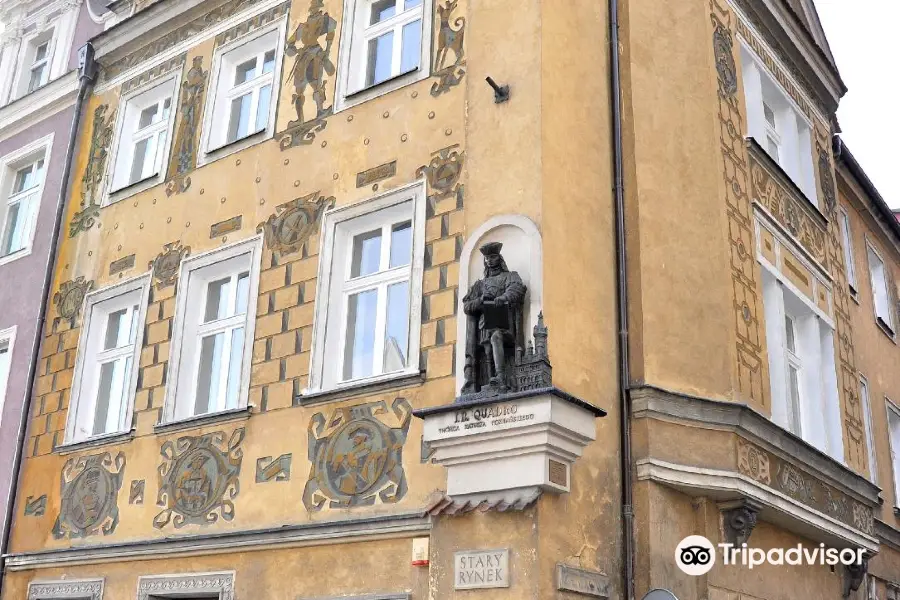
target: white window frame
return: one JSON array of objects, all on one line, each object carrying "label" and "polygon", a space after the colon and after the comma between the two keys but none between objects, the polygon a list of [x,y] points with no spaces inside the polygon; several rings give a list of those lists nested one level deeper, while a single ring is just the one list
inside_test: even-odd
[{"label": "white window frame", "polygon": [[[893,506],[900,509],[900,409],[890,398],[885,397],[888,438],[891,459],[894,500]],[[896,431],[892,422],[892,418],[896,420]]]},{"label": "white window frame", "polygon": [[[204,165],[274,137],[282,78],[282,67],[284,56],[285,35],[287,20],[286,16],[269,25],[254,31],[216,49],[212,64],[212,74],[205,104],[200,146],[201,150],[198,157],[198,166]],[[267,125],[265,129],[230,142],[213,138],[211,132],[226,131],[232,98],[226,92],[234,87],[223,78],[224,56],[235,51],[240,52],[241,48],[275,32],[275,63],[271,76],[272,87]],[[236,66],[245,62],[245,58],[233,61]],[[256,79],[269,78],[268,74]],[[254,52],[254,56],[260,53]]]},{"label": "white window frame", "polygon": [[[338,61],[338,74],[333,111],[338,112],[425,79],[431,76],[432,45],[434,8],[434,0],[422,0],[421,13],[422,24],[421,51],[418,68],[404,73],[400,73],[386,80],[368,87],[365,86],[367,41],[370,36],[364,31],[369,28],[362,17],[373,0],[344,0],[344,5]],[[399,42],[395,38],[395,51]]]},{"label": "white window frame", "polygon": [[[779,150],[779,157],[771,157],[789,176],[796,185],[816,207],[820,206],[817,192],[812,144],[813,124],[789,94],[769,71],[757,54],[742,39],[741,51],[743,78],[747,116],[747,135],[755,139],[769,156],[768,138],[774,133]],[[775,113],[776,125],[774,129],[769,124],[764,111],[766,104]]]},{"label": "white window frame", "polygon": [[[181,83],[180,72],[156,79],[134,90],[121,100],[115,128],[116,133],[111,149],[111,156],[107,166],[104,205],[115,203],[163,182],[165,179],[175,132],[175,122]],[[164,130],[166,135],[157,172],[132,183],[126,182],[130,173],[136,139],[157,135]],[[171,104],[168,118],[141,130],[141,135],[131,127],[132,123],[136,124],[142,109],[151,105],[141,102],[141,96],[153,93],[157,88],[167,86],[170,92]],[[125,182],[119,177],[122,172],[126,173]],[[125,140],[126,135],[132,139]]]},{"label": "white window frame", "polygon": [[178,416],[178,402],[194,401],[195,389],[186,389],[181,381],[183,372],[187,367],[182,363],[187,357],[183,353],[191,278],[195,272],[244,255],[249,255],[249,284],[247,310],[244,317],[244,342],[237,408],[246,408],[248,404],[250,377],[259,287],[260,265],[262,253],[262,236],[255,237],[224,246],[183,260],[180,268],[179,285],[181,292],[177,296],[177,302],[170,355],[169,369],[162,423],[178,422],[216,414],[223,411],[213,411],[200,415]]},{"label": "white window frame", "polygon": [[[82,312],[83,320],[79,336],[77,353],[66,428],[65,444],[69,445],[121,434],[130,431],[136,392],[142,346],[151,281],[149,272],[136,277],[116,283],[86,295]],[[92,325],[105,326],[105,321],[97,321],[92,307],[135,292],[139,293],[137,320],[137,328],[132,355],[132,367],[119,429],[101,434],[78,437],[76,433],[83,402],[86,398],[85,394],[88,377],[85,363],[89,349]]]},{"label": "white window frame", "polygon": [[[867,255],[872,293],[873,309],[876,323],[886,325],[892,338],[896,332],[893,315],[894,309],[892,302],[893,295],[890,288],[891,280],[888,274],[888,264],[875,246],[867,238],[866,242]],[[883,307],[879,299],[879,290],[883,296]],[[883,285],[883,290],[878,289]],[[873,261],[873,257],[877,262]]]},{"label": "white window frame", "polygon": [[21,249],[5,256],[0,256],[0,265],[6,264],[31,254],[39,218],[47,174],[49,170],[54,137],[52,133],[0,158],[0,245],[6,229],[7,212],[10,201],[11,190],[17,171],[40,159],[44,160],[44,173],[40,184],[27,194],[35,204],[31,214],[31,220],[26,236],[26,245]]},{"label": "white window frame", "polygon": [[[336,371],[331,374],[325,372],[327,351],[333,341],[329,327],[345,313],[343,302],[316,302],[313,329],[309,385],[302,393],[309,396],[334,390],[358,387],[397,379],[420,373],[419,357],[420,345],[425,242],[425,188],[423,180],[416,182],[352,205],[339,207],[326,212],[323,219],[316,298],[330,298],[335,277],[349,267],[345,264],[337,265],[336,260],[349,260],[349,253],[335,248],[338,227],[355,219],[368,216],[407,202],[413,202],[409,216],[412,224],[412,253],[409,276],[409,291],[408,364],[404,369],[363,378],[341,381],[336,373],[343,368],[343,358],[326,362]],[[341,319],[340,328],[337,332],[339,345],[342,349],[346,323]],[[333,310],[339,310],[340,314],[335,317]]]},{"label": "white window frame", "polygon": [[[763,225],[764,213],[757,211],[757,258],[762,267],[763,304],[772,406],[771,418],[774,422],[843,464],[845,460],[834,342],[835,338],[835,324],[831,317],[820,308],[788,279],[776,265],[782,262],[781,253],[794,249],[790,256],[808,269],[811,274],[818,270],[785,235],[777,233],[775,224]],[[786,315],[795,318],[795,342],[800,349],[794,353],[802,359],[800,377],[800,422],[792,427],[788,366],[791,362],[786,347]],[[760,247],[763,229],[772,234],[778,242],[774,265],[763,254]],[[823,279],[813,276],[818,286],[823,286]]]},{"label": "white window frame", "polygon": [[845,269],[847,276],[847,281],[850,288],[851,296],[858,296],[858,287],[856,269],[853,248],[853,240],[851,224],[848,211],[843,206],[839,206],[839,212],[840,226],[844,248]]},{"label": "white window frame", "polygon": [[869,472],[869,478],[871,482],[876,483],[878,479],[877,472],[877,455],[875,445],[874,426],[871,407],[871,397],[869,393],[869,387],[868,380],[863,375],[859,375],[859,395],[863,417],[867,448],[867,453]]},{"label": "white window frame", "polygon": [[8,363],[5,373],[0,372],[0,425],[2,425],[3,413],[9,381],[9,377],[12,371],[12,363],[15,344],[17,326],[13,326],[0,331],[0,343],[5,343],[7,347]]}]

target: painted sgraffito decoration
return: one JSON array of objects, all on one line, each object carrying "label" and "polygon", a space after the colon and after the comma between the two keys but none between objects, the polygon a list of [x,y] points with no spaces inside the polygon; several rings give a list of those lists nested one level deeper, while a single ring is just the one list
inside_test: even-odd
[{"label": "painted sgraffito decoration", "polygon": [[378,497],[383,503],[395,503],[402,499],[408,490],[402,460],[402,451],[406,440],[412,413],[411,405],[403,398],[396,398],[389,409],[385,400],[336,409],[327,420],[323,412],[313,415],[309,427],[309,459],[312,463],[309,477],[303,495],[303,503],[308,511],[320,511],[329,501],[329,508],[344,508],[373,505]]},{"label": "painted sgraffito decoration", "polygon": [[71,327],[74,327],[80,314],[85,297],[93,286],[94,282],[86,280],[84,276],[80,276],[75,279],[63,282],[60,286],[59,290],[54,294],[53,302],[60,317],[69,321]]},{"label": "painted sgraffito decoration", "polygon": [[148,267],[152,268],[154,278],[158,287],[163,288],[173,285],[177,280],[180,267],[182,260],[190,254],[190,247],[181,245],[180,239],[164,245],[163,250],[154,260],[149,263]]},{"label": "painted sgraffito decoration", "polygon": [[182,85],[179,112],[181,119],[174,139],[173,150],[168,168],[168,179],[165,189],[168,197],[185,191],[191,186],[190,172],[196,167],[197,153],[197,134],[199,130],[208,72],[203,70],[203,57],[193,57],[192,66],[188,71]]},{"label": "painted sgraffito decoration", "polygon": [[[436,7],[440,21],[438,32],[438,43],[434,61],[434,76],[438,78],[437,82],[433,83],[431,90],[431,95],[436,97],[448,91],[461,82],[466,72],[466,66],[464,50],[464,42],[466,19],[460,15],[453,19],[452,14],[457,7],[458,0],[447,0],[445,3]],[[449,52],[453,52],[453,62],[448,61]]]},{"label": "painted sgraffito decoration", "polygon": [[334,206],[335,198],[320,196],[318,191],[278,206],[275,213],[257,227],[257,232],[263,232],[266,244],[278,257],[298,251],[316,230],[321,217],[325,210]]},{"label": "painted sgraffito decoration", "polygon": [[220,518],[230,522],[235,516],[234,499],[240,494],[239,478],[243,454],[241,446],[246,431],[242,428],[237,428],[228,439],[223,431],[197,436],[183,436],[174,441],[168,441],[163,444],[160,451],[163,461],[158,470],[159,478],[159,491],[156,504],[163,509],[153,520],[154,527],[160,529],[172,522],[177,529],[188,524],[205,525],[215,523]]},{"label": "painted sgraffito decoration", "polygon": [[425,177],[428,188],[427,217],[433,216],[437,203],[446,199],[455,197],[457,209],[463,208],[464,185],[460,181],[465,161],[465,152],[460,151],[457,144],[434,152],[428,165],[423,165],[416,170],[416,178]]},{"label": "painted sgraffito decoration", "polygon": [[[293,63],[286,79],[293,79],[293,92],[292,97],[296,118],[289,122],[286,130],[280,134],[279,145],[282,150],[297,146],[311,144],[314,140],[317,132],[322,131],[327,125],[326,117],[333,113],[333,105],[326,106],[325,75],[335,75],[335,66],[330,56],[337,26],[337,21],[326,12],[322,0],[312,0],[307,20],[299,24],[293,33],[288,37],[285,48],[285,55],[293,58]],[[310,97],[315,110],[304,112],[308,97]]]},{"label": "painted sgraffito decoration", "polygon": [[70,238],[91,228],[99,217],[100,205],[95,196],[104,176],[108,152],[113,137],[113,125],[115,121],[115,111],[107,114],[109,107],[105,104],[97,107],[94,112],[91,140],[87,163],[81,184],[81,193],[80,210],[76,212],[70,223],[69,234]]},{"label": "painted sgraffito decoration", "polygon": [[52,532],[56,539],[85,537],[99,533],[106,535],[114,533],[119,521],[118,496],[123,480],[126,461],[124,453],[119,452],[113,460],[109,452],[70,459],[65,463],[61,475],[61,498],[60,513]]},{"label": "painted sgraffito decoration", "polygon": [[24,509],[24,516],[28,516],[35,517],[42,516],[45,514],[47,502],[47,495],[45,494],[36,498],[33,496],[28,496],[26,499]]}]

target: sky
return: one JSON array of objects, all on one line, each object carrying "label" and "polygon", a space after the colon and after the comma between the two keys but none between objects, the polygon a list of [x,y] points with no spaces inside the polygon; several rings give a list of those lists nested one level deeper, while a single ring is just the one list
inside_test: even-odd
[{"label": "sky", "polygon": [[838,118],[842,130],[841,137],[888,204],[893,208],[900,208],[900,153],[896,144],[900,144],[900,78],[897,65],[900,54],[896,25],[900,20],[900,0],[815,0],[815,4],[841,75],[849,91],[840,102]]}]

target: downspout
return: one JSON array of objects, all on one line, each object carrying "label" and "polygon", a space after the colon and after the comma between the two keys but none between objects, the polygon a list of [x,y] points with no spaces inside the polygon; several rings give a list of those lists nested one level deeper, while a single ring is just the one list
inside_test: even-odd
[{"label": "downspout", "polygon": [[16,497],[23,458],[28,421],[31,410],[32,394],[38,366],[42,334],[45,323],[50,290],[56,266],[58,244],[70,187],[71,167],[81,121],[85,99],[95,80],[96,70],[93,46],[89,42],[79,49],[79,86],[72,119],[61,182],[60,195],[57,202],[56,211],[42,290],[38,324],[33,342],[31,359],[29,363],[25,399],[18,429],[18,437],[13,459],[13,469],[8,492],[8,509],[6,513],[2,539],[0,539],[0,597],[5,583],[5,561],[8,551],[14,513],[16,509]]},{"label": "downspout", "polygon": [[635,556],[631,424],[628,306],[624,186],[623,147],[619,42],[618,0],[609,0],[610,57],[614,181],[617,292],[618,360],[620,415],[620,447],[622,486],[622,521],[623,583],[625,600],[634,600],[634,560]]}]

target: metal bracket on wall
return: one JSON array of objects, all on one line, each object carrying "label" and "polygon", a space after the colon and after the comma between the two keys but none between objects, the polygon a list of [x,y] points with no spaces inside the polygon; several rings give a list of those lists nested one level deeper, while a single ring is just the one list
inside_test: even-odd
[{"label": "metal bracket on wall", "polygon": [[486,82],[491,86],[494,91],[494,100],[497,104],[505,102],[509,100],[510,94],[509,86],[507,85],[499,86],[490,76],[486,77]]}]

